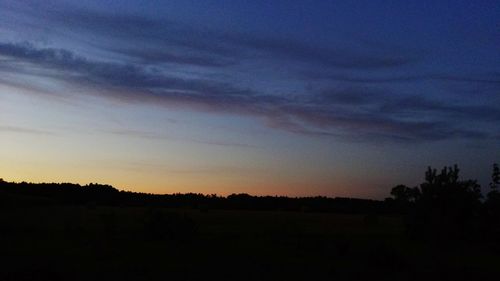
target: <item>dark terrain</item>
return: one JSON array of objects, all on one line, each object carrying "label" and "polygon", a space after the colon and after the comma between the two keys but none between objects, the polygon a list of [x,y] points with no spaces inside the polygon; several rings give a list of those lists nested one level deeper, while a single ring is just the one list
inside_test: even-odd
[{"label": "dark terrain", "polygon": [[[194,194],[156,195],[122,192],[106,185],[38,184],[0,182],[0,280],[423,280],[498,280],[500,273],[500,253],[498,229],[498,199],[495,188],[486,200],[475,200],[477,195],[471,182],[458,180],[458,170],[449,169],[439,175],[429,170],[424,183],[417,190],[398,185],[391,191],[394,198],[381,201],[354,199],[262,197],[255,197],[243,194],[223,197]],[[441,191],[446,191],[447,200],[441,200]]]}]

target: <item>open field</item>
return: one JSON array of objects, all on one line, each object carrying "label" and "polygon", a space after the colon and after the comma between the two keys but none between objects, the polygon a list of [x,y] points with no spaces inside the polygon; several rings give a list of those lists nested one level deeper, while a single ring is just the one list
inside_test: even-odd
[{"label": "open field", "polygon": [[133,207],[54,207],[9,208],[0,211],[1,280],[213,280],[402,280],[419,280],[423,278],[471,280],[475,278],[481,280],[500,275],[500,255],[487,245],[471,246],[460,241],[452,242],[445,245],[427,244],[405,238],[402,218],[397,216],[351,215],[324,213],[210,210],[145,208]]}]

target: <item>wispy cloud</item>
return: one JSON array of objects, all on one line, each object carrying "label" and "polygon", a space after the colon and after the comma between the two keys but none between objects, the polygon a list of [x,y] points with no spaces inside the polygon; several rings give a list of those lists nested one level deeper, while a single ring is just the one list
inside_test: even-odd
[{"label": "wispy cloud", "polygon": [[181,137],[163,134],[152,132],[141,131],[135,130],[113,130],[109,131],[105,131],[105,133],[122,136],[142,138],[146,139],[159,140],[168,140],[182,142],[189,142],[210,145],[228,147],[253,148],[259,148],[258,146],[244,143],[227,141],[219,140],[208,140],[198,139],[190,137]]},{"label": "wispy cloud", "polygon": [[[93,48],[110,56],[105,56],[70,49],[24,42],[0,41],[0,72],[16,75],[30,75],[47,78],[89,88],[88,93],[127,103],[144,103],[160,106],[249,116],[260,119],[269,127],[301,135],[329,137],[368,142],[375,141],[417,142],[457,138],[491,138],[488,128],[490,123],[500,121],[500,110],[494,104],[468,103],[458,100],[445,101],[426,95],[401,93],[387,85],[428,81],[456,82],[474,84],[499,85],[498,76],[451,75],[447,74],[398,74],[398,69],[410,67],[422,60],[421,54],[413,54],[395,50],[390,52],[369,50],[363,47],[349,48],[344,45],[320,47],[290,38],[273,38],[235,32],[221,32],[198,29],[171,21],[160,20],[133,15],[118,15],[86,10],[60,7],[53,10],[43,10],[45,23],[62,33],[84,40]],[[247,73],[249,67],[264,69],[281,64],[294,65],[302,83],[313,83],[317,86],[308,90],[296,89],[301,94],[288,96],[286,90],[278,93],[266,91],[265,87],[240,82],[240,77],[232,73]],[[140,132],[113,132],[147,138],[160,138],[164,136]],[[34,9],[20,9],[19,13],[24,12],[36,22]],[[203,140],[203,143],[215,145],[245,145]],[[347,90],[333,87],[337,82],[348,85]],[[210,78],[218,74],[227,75],[228,79]],[[184,75],[184,70],[198,70],[191,75]],[[1,79],[0,83],[10,83]]]},{"label": "wispy cloud", "polygon": [[[338,44],[328,47],[319,47],[313,43],[307,44],[292,38],[282,37],[270,37],[233,31],[220,32],[206,29],[201,29],[171,21],[144,17],[138,15],[124,14],[119,15],[90,10],[59,7],[49,10],[40,7],[36,12],[30,8],[23,9],[28,16],[34,18],[40,14],[44,14],[44,24],[81,39],[88,37],[98,37],[99,41],[86,42],[108,51],[150,63],[170,63],[210,67],[221,67],[233,65],[243,61],[264,60],[286,60],[343,69],[374,69],[399,67],[420,61],[420,55],[412,54],[402,51],[374,52],[372,45],[360,49],[342,44]],[[141,42],[144,48],[137,48],[137,42]]]},{"label": "wispy cloud", "polygon": [[471,83],[500,84],[500,75],[490,74],[483,75],[483,77],[475,75],[460,75],[438,74],[410,75],[400,76],[402,75],[378,76],[364,77],[360,76],[348,75],[331,74],[324,72],[305,72],[301,75],[306,79],[317,79],[333,81],[356,83],[363,83],[367,84],[384,83],[407,82],[430,81],[437,81]]},{"label": "wispy cloud", "polygon": [[34,129],[21,127],[13,126],[0,126],[0,133],[9,133],[24,134],[43,135],[55,135],[55,133],[50,131]]},{"label": "wispy cloud", "polygon": [[[199,110],[249,115],[263,118],[272,127],[295,133],[310,135],[364,137],[401,141],[420,141],[453,138],[480,138],[489,136],[484,132],[458,127],[448,119],[438,118],[440,113],[465,117],[480,115],[479,120],[500,120],[498,109],[490,107],[481,107],[466,105],[441,104],[423,99],[414,100],[393,98],[389,99],[381,93],[376,93],[369,99],[366,90],[340,94],[323,92],[315,95],[313,99],[288,98],[280,96],[263,94],[251,89],[242,89],[232,84],[200,79],[181,79],[141,65],[113,63],[90,60],[63,49],[38,48],[31,44],[0,43],[0,55],[14,60],[18,63],[27,64],[26,68],[35,67],[45,68],[54,72],[53,76],[64,81],[91,86],[99,89],[99,94],[106,93],[105,97],[127,102],[143,102],[166,106],[183,107]],[[420,114],[430,112],[434,115],[426,115],[424,119]],[[411,118],[405,117],[409,113]],[[347,102],[350,106],[344,107]]]}]

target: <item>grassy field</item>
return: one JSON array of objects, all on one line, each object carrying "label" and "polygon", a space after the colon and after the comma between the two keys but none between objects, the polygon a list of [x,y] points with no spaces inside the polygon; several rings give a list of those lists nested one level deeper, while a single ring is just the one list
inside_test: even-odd
[{"label": "grassy field", "polygon": [[179,210],[140,208],[90,207],[50,207],[12,208],[0,210],[0,280],[369,280],[418,280],[425,279],[483,280],[500,276],[500,256],[488,245],[478,244],[473,247],[460,241],[443,244],[425,243],[405,238],[402,218],[319,213],[287,212],[195,210],[191,209]]}]

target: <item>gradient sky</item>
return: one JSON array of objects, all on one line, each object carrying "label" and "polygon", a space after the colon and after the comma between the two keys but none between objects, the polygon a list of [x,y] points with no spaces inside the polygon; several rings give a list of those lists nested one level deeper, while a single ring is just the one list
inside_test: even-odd
[{"label": "gradient sky", "polygon": [[415,185],[421,181],[426,167],[459,164],[465,177],[478,178],[483,185],[487,184],[492,162],[500,162],[500,3],[496,1],[372,1],[236,0],[122,1],[36,1],[0,0],[0,176],[7,180],[45,182],[108,183],[120,189],[156,193],[193,192],[226,194],[243,192],[259,195],[315,195],[384,198],[395,184]]}]

